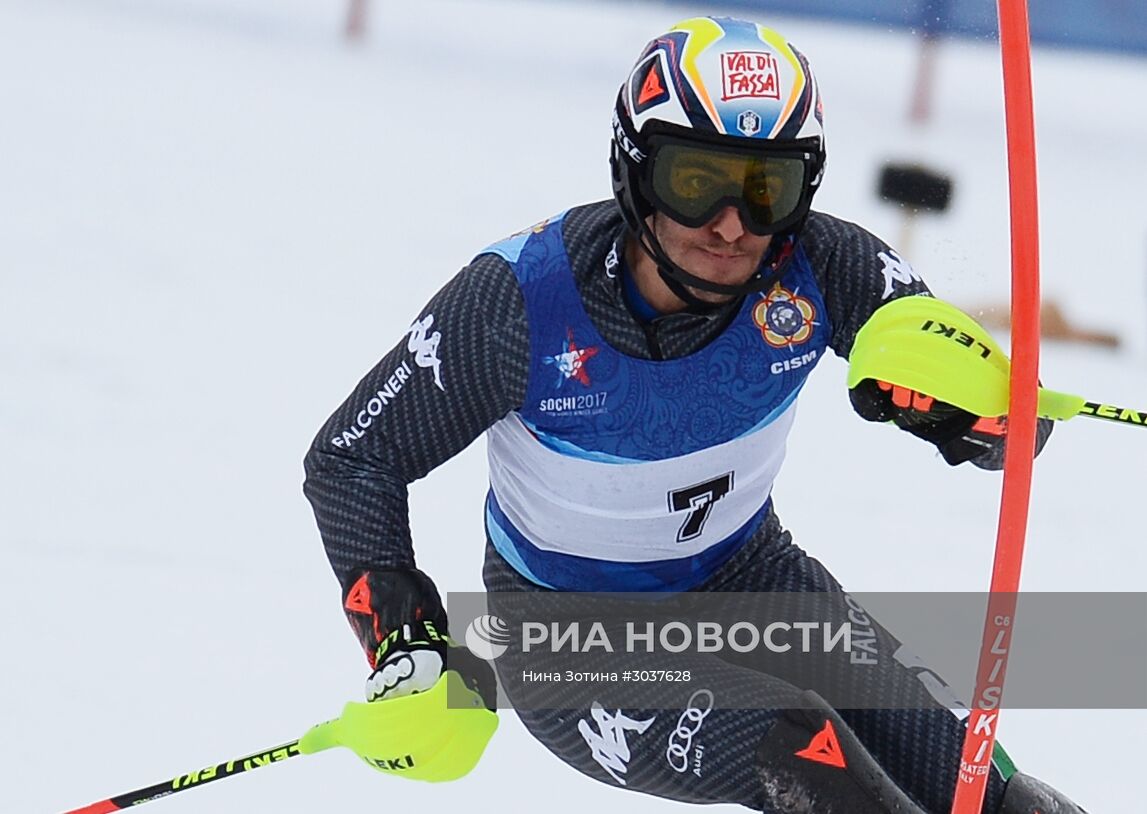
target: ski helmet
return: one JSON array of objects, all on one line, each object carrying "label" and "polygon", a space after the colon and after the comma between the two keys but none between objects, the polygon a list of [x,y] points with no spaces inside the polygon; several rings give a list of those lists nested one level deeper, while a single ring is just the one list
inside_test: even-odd
[{"label": "ski helmet", "polygon": [[[614,194],[626,221],[672,291],[691,305],[704,305],[684,287],[737,296],[768,288],[782,275],[823,174],[825,154],[821,101],[816,81],[805,57],[776,32],[755,23],[731,18],[703,17],[685,20],[648,43],[618,94],[614,111],[611,165]],[[701,227],[729,205],[736,207],[746,230],[758,235],[774,235],[765,258],[754,276],[741,285],[716,284],[695,276],[671,262],[646,221],[656,211],[686,226]],[[713,170],[698,174],[698,165]]]}]

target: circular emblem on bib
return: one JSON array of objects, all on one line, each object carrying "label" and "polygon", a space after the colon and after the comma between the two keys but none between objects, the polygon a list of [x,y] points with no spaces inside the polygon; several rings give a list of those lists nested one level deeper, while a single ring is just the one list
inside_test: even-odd
[{"label": "circular emblem on bib", "polygon": [[771,346],[781,348],[805,343],[812,335],[815,324],[816,310],[811,301],[783,288],[778,284],[762,298],[753,311],[753,319],[761,331],[763,339]]}]

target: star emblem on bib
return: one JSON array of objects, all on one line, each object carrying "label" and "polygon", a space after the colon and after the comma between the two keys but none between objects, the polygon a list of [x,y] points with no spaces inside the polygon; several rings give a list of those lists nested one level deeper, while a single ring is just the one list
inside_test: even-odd
[{"label": "star emblem on bib", "polygon": [[564,382],[570,379],[574,379],[588,388],[592,384],[585,366],[587,361],[596,355],[600,349],[596,346],[579,347],[574,338],[572,329],[567,329],[567,338],[563,340],[561,353],[550,356],[545,356],[542,361],[548,365],[553,365],[557,368],[559,375],[555,385],[555,389],[560,389]]}]

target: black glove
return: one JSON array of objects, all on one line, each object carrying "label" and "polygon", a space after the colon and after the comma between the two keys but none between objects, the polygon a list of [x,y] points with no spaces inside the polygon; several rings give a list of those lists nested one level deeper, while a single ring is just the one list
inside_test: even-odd
[{"label": "black glove", "polygon": [[1006,418],[982,418],[955,406],[910,389],[877,380],[865,379],[849,391],[850,400],[857,413],[866,420],[883,422],[891,421],[904,430],[935,445],[947,463],[954,466],[995,450],[1006,431]]},{"label": "black glove", "polygon": [[411,695],[431,689],[447,669],[458,672],[465,685],[479,694],[489,710],[497,710],[496,680],[490,664],[451,640],[431,622],[419,621],[402,625],[385,638],[377,650],[377,666],[368,679],[366,695],[370,702]]},{"label": "black glove", "polygon": [[373,671],[367,683],[367,700],[379,700],[428,690],[447,669],[458,671],[467,687],[479,693],[489,709],[496,709],[496,682],[491,666],[448,638],[447,616],[434,582],[417,568],[357,570],[344,575],[343,605],[347,618],[363,646]]}]

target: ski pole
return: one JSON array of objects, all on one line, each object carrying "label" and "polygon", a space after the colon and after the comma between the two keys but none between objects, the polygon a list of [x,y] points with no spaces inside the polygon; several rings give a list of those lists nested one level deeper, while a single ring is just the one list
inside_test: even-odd
[{"label": "ski pole", "polygon": [[[1010,405],[1012,362],[987,331],[955,306],[930,296],[901,297],[879,308],[857,334],[849,359],[848,388],[854,388],[863,380],[886,382],[925,394],[978,416],[991,417],[1015,414]],[[1041,418],[1065,421],[1080,415],[1125,424],[1147,426],[1147,412],[1089,400],[1077,395],[1038,387],[1035,414]]]},{"label": "ski pole", "polygon": [[1107,404],[1086,401],[1076,414],[1128,424],[1142,426],[1147,426],[1147,412],[1139,411]]},{"label": "ski pole", "polygon": [[473,769],[498,725],[497,715],[487,707],[477,691],[467,686],[458,671],[448,669],[429,690],[377,703],[347,702],[340,717],[312,726],[301,738],[242,758],[179,775],[170,780],[103,800],[63,814],[108,814],[300,755],[313,754],[336,747],[348,748],[375,769],[382,771],[403,770],[406,777],[434,783],[457,779]]},{"label": "ski pole", "polygon": [[64,814],[105,814],[129,808],[218,780],[227,778],[302,754],[299,749],[299,739],[282,745],[200,770],[178,775],[170,780],[115,796],[81,808],[70,810]]},{"label": "ski pole", "polygon": [[1147,412],[1087,400],[1082,397],[1043,388],[1039,388],[1037,413],[1040,417],[1058,420],[1067,420],[1076,416],[1085,416],[1132,425],[1147,426]]}]

